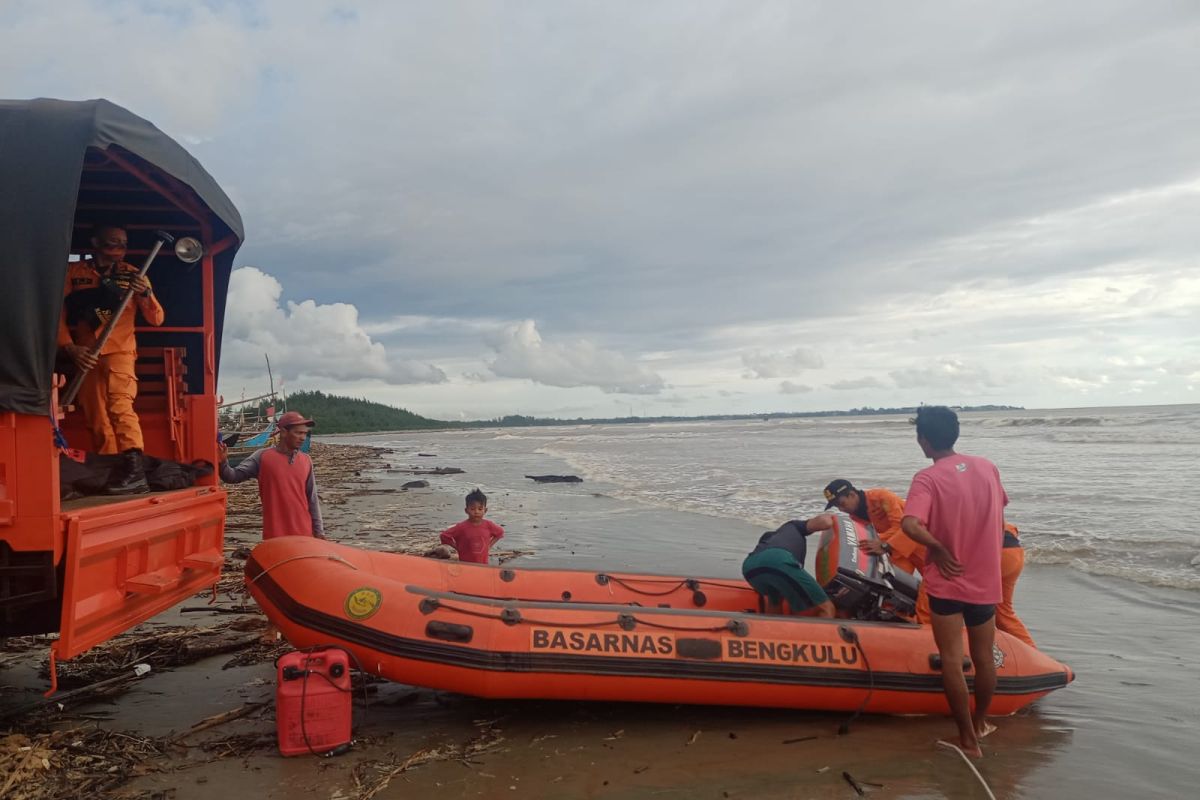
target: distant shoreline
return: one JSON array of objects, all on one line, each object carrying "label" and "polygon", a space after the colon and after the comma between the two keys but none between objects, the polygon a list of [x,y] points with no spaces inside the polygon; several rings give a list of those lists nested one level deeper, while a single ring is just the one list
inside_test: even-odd
[{"label": "distant shoreline", "polygon": [[[448,423],[448,428],[475,427],[514,427],[592,424],[624,424],[670,422],[760,420],[856,416],[878,416],[912,414],[916,413],[918,406],[878,408],[867,407],[844,410],[695,415],[691,416],[655,416],[651,417],[635,416],[608,418],[579,418],[569,419],[532,417],[520,415],[507,415],[498,419],[456,422]],[[995,411],[1025,411],[1025,407],[1004,405],[981,405],[977,406],[950,406],[957,411],[966,412]]]}]

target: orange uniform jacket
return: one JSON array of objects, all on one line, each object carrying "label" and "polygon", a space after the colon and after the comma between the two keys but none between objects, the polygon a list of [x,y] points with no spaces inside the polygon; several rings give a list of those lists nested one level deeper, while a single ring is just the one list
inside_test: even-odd
[{"label": "orange uniform jacket", "polygon": [[902,530],[901,523],[904,516],[905,501],[892,491],[881,488],[865,490],[868,521],[875,529],[881,541],[888,544],[891,548],[890,559],[895,566],[911,574],[922,569],[925,563],[926,548],[909,538]]},{"label": "orange uniform jacket", "polygon": [[[108,355],[116,353],[136,353],[137,349],[134,330],[136,311],[140,311],[148,324],[158,326],[163,323],[165,316],[164,309],[152,293],[149,297],[136,295],[115,325],[113,331],[102,350],[101,355]],[[100,287],[102,276],[91,260],[71,262],[68,269],[64,298],[76,291]],[[88,347],[96,341],[105,320],[102,315],[100,328],[77,326],[74,330],[68,329],[65,312],[60,319],[57,343],[60,348],[72,343]],[[126,262],[120,262],[115,269],[136,275],[138,268]]]}]

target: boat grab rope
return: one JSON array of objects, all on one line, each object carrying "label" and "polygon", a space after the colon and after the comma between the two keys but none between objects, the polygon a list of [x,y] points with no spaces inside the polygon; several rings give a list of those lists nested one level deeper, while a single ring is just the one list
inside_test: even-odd
[{"label": "boat grab rope", "polygon": [[[645,596],[665,596],[685,587],[694,591],[703,586],[736,589],[744,587],[729,583],[721,583],[690,578],[678,579],[660,579],[648,578],[626,579],[604,573],[598,573],[595,579],[603,586],[610,582],[615,583],[631,592]],[[663,591],[654,591],[638,588],[630,584],[634,581],[641,583],[665,583],[672,582],[671,587]]]},{"label": "boat grab rope", "polygon": [[248,583],[255,583],[274,569],[284,564],[294,561],[306,559],[320,559],[333,561],[342,563],[357,571],[359,568],[352,563],[341,557],[335,554],[304,554],[289,557],[278,562],[262,570],[260,574],[249,580]]},{"label": "boat grab rope", "polygon": [[853,644],[863,661],[869,681],[868,690],[864,698],[854,713],[839,726],[837,735],[847,735],[850,729],[850,725],[863,713],[872,697],[875,685],[873,673],[865,650],[861,644],[857,631],[846,625],[838,625],[839,636],[844,640]]},{"label": "boat grab rope", "polygon": [[737,620],[730,620],[722,625],[702,627],[676,626],[653,622],[633,617],[636,622],[651,628],[681,632],[717,632],[729,630],[740,635],[746,635],[748,628],[745,623]]},{"label": "boat grab rope", "polygon": [[431,599],[430,603],[422,602],[421,610],[430,609],[443,609],[469,616],[485,619],[502,621],[511,624],[521,623],[566,628],[601,628],[620,623],[620,619],[589,622],[561,622],[545,623],[525,618],[519,615],[505,612],[515,612],[515,609],[506,609],[497,615],[491,613],[449,605],[442,602]]},{"label": "boat grab rope", "polygon": [[607,583],[610,581],[617,584],[631,592],[645,596],[652,596],[656,597],[669,595],[681,588],[694,586],[698,583],[692,579],[683,579],[676,582],[669,588],[663,591],[653,591],[641,589],[631,586],[629,582],[615,576],[600,574],[597,579],[605,578]]},{"label": "boat grab rope", "polygon": [[718,625],[700,627],[671,625],[649,621],[632,614],[618,614],[615,618],[588,622],[548,621],[526,618],[517,608],[507,607],[497,614],[447,604],[436,598],[425,598],[419,605],[419,610],[424,614],[430,614],[437,610],[441,609],[483,619],[498,620],[507,625],[526,624],[545,627],[568,628],[601,628],[615,626],[627,631],[632,630],[640,625],[656,629],[690,633],[731,631],[741,637],[748,633],[748,627],[745,622],[733,619]]}]

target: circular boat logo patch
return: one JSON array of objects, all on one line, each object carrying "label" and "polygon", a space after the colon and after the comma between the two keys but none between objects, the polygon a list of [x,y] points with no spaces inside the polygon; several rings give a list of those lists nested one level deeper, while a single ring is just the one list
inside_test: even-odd
[{"label": "circular boat logo patch", "polygon": [[347,596],[344,607],[346,613],[350,618],[360,620],[368,618],[375,614],[378,610],[382,601],[381,593],[376,589],[368,587],[363,587],[353,591]]},{"label": "circular boat logo patch", "polygon": [[1003,651],[997,645],[993,644],[993,659],[994,667],[998,669],[1004,666],[1005,662],[1005,656]]}]

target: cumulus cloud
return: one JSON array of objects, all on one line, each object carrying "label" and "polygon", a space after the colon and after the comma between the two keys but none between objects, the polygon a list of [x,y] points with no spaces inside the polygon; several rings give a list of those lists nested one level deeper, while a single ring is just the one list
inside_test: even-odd
[{"label": "cumulus cloud", "polygon": [[1111,377],[1107,374],[1091,370],[1078,368],[1060,368],[1053,370],[1049,369],[1045,371],[1050,380],[1065,388],[1082,393],[1086,393],[1100,389],[1111,383]]},{"label": "cumulus cloud", "polygon": [[742,355],[742,362],[747,369],[746,378],[776,378],[796,375],[803,370],[821,368],[825,363],[820,354],[812,349],[800,347],[786,352],[766,352],[756,351]]},{"label": "cumulus cloud", "polygon": [[1172,359],[1161,363],[1157,368],[1158,371],[1169,374],[1182,376],[1191,381],[1200,380],[1200,359],[1192,361],[1178,360]]},{"label": "cumulus cloud", "polygon": [[1001,385],[983,367],[969,366],[958,360],[946,359],[932,366],[914,367],[890,371],[889,375],[897,387],[903,389],[917,388],[922,389],[967,390]]},{"label": "cumulus cloud", "polygon": [[497,355],[487,366],[499,377],[526,379],[546,385],[569,388],[590,386],[599,388],[606,393],[657,394],[666,386],[659,375],[616,352],[605,350],[584,339],[558,343],[544,341],[533,320],[526,320],[509,326],[488,338]]},{"label": "cumulus cloud", "polygon": [[264,354],[270,357],[277,376],[293,380],[303,377],[344,381],[375,379],[391,384],[436,383],[447,381],[445,373],[436,366],[389,358],[385,346],[372,340],[359,324],[357,307],[344,303],[319,304],[312,300],[280,304],[283,288],[276,278],[254,267],[244,267],[234,271],[231,277],[223,332],[222,371],[246,375],[261,375],[265,370]]},{"label": "cumulus cloud", "polygon": [[797,384],[789,380],[785,380],[781,382],[779,389],[781,394],[790,395],[808,393],[813,391],[813,387],[801,384]]},{"label": "cumulus cloud", "polygon": [[[181,139],[235,200],[250,232],[239,263],[269,263],[292,297],[315,298],[310,307],[264,309],[268,327],[226,339],[224,365],[260,375],[263,349],[282,362],[290,318],[311,314],[334,328],[335,353],[304,352],[323,374],[372,377],[342,382],[343,390],[397,396],[381,380],[441,379],[438,369],[396,360],[433,361],[455,381],[403,390],[436,416],[444,406],[489,414],[597,404],[593,385],[652,387],[686,378],[695,413],[755,409],[787,379],[815,390],[791,401],[815,409],[864,402],[885,383],[895,403],[914,403],[943,389],[958,399],[1050,406],[1124,401],[1193,402],[1200,377],[1200,270],[1200,138],[1180,119],[1198,97],[1200,4],[1096,0],[1092,27],[1069,5],[884,4],[868,23],[848,4],[704,3],[664,0],[633,16],[604,3],[354,3],[348,13],[334,0],[187,3],[183,0],[0,1],[0,95],[9,96],[108,97]],[[502,370],[548,376],[550,383],[493,379],[485,392],[462,389],[482,372],[481,339],[531,316],[557,343],[512,343],[496,360]],[[819,373],[815,353],[852,351],[857,369],[880,378],[874,386]],[[96,58],[96,41],[137,42],[142,58]],[[582,341],[618,362],[592,372],[591,355],[559,340]],[[1155,373],[1134,361],[1179,363]]]},{"label": "cumulus cloud", "polygon": [[877,378],[873,376],[867,376],[862,378],[841,380],[828,385],[828,388],[836,390],[843,391],[866,389],[876,389],[885,388],[885,384]]}]

